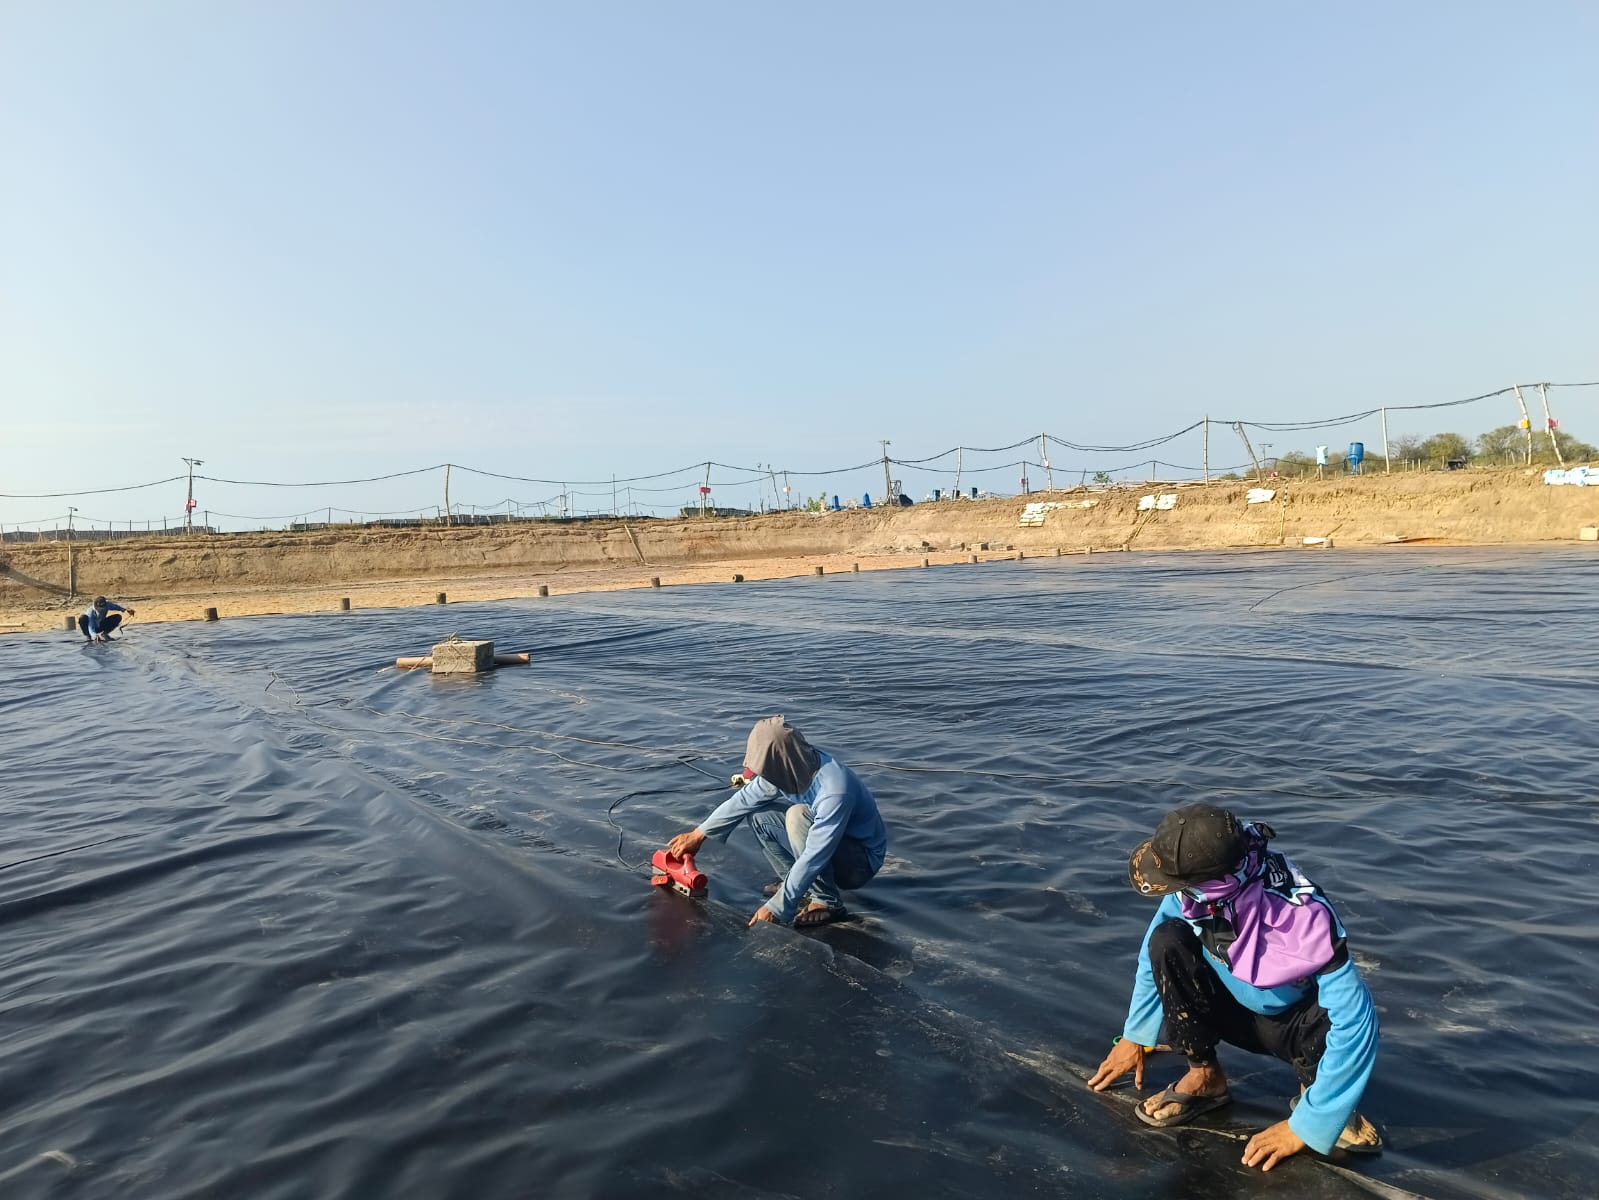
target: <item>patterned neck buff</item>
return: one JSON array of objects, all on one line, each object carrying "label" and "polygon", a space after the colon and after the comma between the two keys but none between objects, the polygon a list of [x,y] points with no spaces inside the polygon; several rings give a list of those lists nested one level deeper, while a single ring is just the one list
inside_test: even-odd
[{"label": "patterned neck buff", "polygon": [[1245,823],[1251,846],[1242,864],[1227,877],[1187,887],[1179,894],[1183,917],[1195,925],[1210,951],[1227,963],[1234,976],[1256,987],[1271,988],[1304,981],[1343,956],[1343,944],[1332,909],[1319,898],[1319,889],[1299,871],[1285,855],[1267,849],[1273,832],[1268,825]]}]

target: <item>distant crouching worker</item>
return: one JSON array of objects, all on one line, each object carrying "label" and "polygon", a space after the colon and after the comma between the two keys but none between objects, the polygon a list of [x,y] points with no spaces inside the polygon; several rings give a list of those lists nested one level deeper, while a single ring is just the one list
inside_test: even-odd
[{"label": "distant crouching worker", "polygon": [[1170,812],[1129,860],[1129,880],[1143,895],[1162,898],[1144,939],[1130,1009],[1121,1035],[1089,1083],[1100,1091],[1131,1070],[1142,1087],[1145,1049],[1165,1040],[1189,1059],[1185,1076],[1135,1109],[1141,1121],[1159,1127],[1180,1125],[1232,1099],[1216,1050],[1221,1041],[1291,1065],[1301,1086],[1288,1118],[1254,1135],[1245,1146],[1242,1162],[1267,1170],[1305,1148],[1369,1153],[1381,1148],[1376,1129],[1355,1111],[1375,1064],[1380,1031],[1371,996],[1347,950],[1344,929],[1327,899],[1284,855],[1268,848],[1275,831],[1262,822],[1242,822],[1226,809],[1196,803]]},{"label": "distant crouching worker", "polygon": [[798,928],[825,924],[846,914],[840,891],[862,888],[881,869],[886,853],[887,833],[872,793],[853,771],[829,754],[814,747],[780,715],[757,722],[748,738],[740,788],[695,829],[672,838],[667,848],[675,857],[695,853],[710,836],[724,840],[746,819],[779,880],[765,889],[771,898],[749,921],[793,922]]},{"label": "distant crouching worker", "polygon": [[120,626],[124,612],[131,616],[136,615],[134,610],[110,601],[105,596],[98,596],[78,619],[78,627],[88,642],[105,642],[114,630]]}]

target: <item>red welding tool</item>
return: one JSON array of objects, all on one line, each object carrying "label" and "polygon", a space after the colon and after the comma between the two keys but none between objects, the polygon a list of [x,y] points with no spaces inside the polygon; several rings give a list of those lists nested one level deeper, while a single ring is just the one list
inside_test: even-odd
[{"label": "red welding tool", "polygon": [[693,854],[686,854],[680,859],[671,855],[665,848],[655,851],[651,861],[658,873],[652,877],[651,883],[658,886],[671,885],[675,890],[692,897],[704,896],[708,883],[707,877],[695,867]]}]

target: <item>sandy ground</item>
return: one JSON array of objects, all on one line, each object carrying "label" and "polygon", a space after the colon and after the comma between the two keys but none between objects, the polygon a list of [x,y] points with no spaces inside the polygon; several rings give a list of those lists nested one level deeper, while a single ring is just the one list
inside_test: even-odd
[{"label": "sandy ground", "polygon": [[[972,553],[929,552],[922,554],[864,556],[832,555],[721,561],[678,567],[616,567],[528,573],[422,578],[325,586],[224,590],[165,596],[116,595],[109,598],[137,610],[133,623],[203,620],[205,608],[216,607],[220,619],[339,610],[342,598],[349,598],[352,609],[393,608],[436,604],[439,591],[452,603],[535,597],[541,584],[554,595],[651,587],[651,578],[659,578],[662,587],[733,582],[736,574],[749,581],[814,575],[819,565],[826,575],[859,571],[888,570],[971,562]],[[57,630],[81,613],[93,597],[81,596],[70,603],[64,600],[0,609],[0,633]],[[978,561],[1016,559],[1017,551],[977,553]]]},{"label": "sandy ground", "polygon": [[[99,592],[136,608],[138,621],[198,620],[213,606],[224,620],[264,614],[338,610],[346,596],[355,610],[432,604],[442,591],[455,603],[555,594],[648,587],[653,576],[667,587],[812,575],[819,565],[828,574],[970,562],[971,548],[986,560],[1109,551],[1246,549],[1302,552],[1335,536],[1338,549],[1414,544],[1495,546],[1575,543],[1584,527],[1599,527],[1599,487],[1546,487],[1538,470],[1427,472],[1275,482],[1269,503],[1251,503],[1245,480],[1049,492],[1049,513],[1023,526],[1019,497],[812,515],[793,511],[748,518],[612,519],[390,530],[364,526],[190,537],[166,535],[100,542],[11,541],[0,547],[0,633],[59,630]],[[1153,509],[1154,495],[1171,487],[1175,499],[1168,510]],[[78,596],[68,602],[65,592],[75,578]]]}]

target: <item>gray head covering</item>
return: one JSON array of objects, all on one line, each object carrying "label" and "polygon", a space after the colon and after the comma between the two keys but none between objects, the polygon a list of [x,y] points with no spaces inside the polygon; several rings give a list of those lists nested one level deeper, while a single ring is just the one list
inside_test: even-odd
[{"label": "gray head covering", "polygon": [[745,769],[762,778],[782,792],[792,795],[801,794],[809,787],[821,764],[818,751],[806,740],[802,733],[788,724],[784,716],[776,715],[757,722],[749,735],[744,761]]}]

